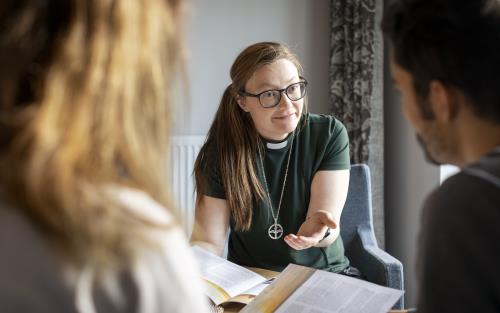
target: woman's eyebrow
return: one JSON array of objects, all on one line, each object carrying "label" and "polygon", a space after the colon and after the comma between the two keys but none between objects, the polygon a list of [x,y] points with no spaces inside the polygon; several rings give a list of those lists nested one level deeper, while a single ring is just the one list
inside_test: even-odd
[{"label": "woman's eyebrow", "polygon": [[[268,89],[281,89],[281,87],[271,83],[265,82],[264,83],[257,85],[256,89],[260,90],[265,88]],[[289,86],[287,85],[294,83],[296,79],[298,83],[299,80],[300,82],[300,78],[298,77],[293,77],[285,81],[285,86],[283,86],[283,88]]]}]

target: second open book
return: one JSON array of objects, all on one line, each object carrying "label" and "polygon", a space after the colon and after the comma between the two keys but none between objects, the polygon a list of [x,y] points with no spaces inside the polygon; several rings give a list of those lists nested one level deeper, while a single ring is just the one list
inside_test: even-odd
[{"label": "second open book", "polygon": [[235,302],[247,304],[260,293],[270,284],[270,280],[252,271],[213,254],[210,252],[195,245],[192,249],[199,264],[200,264],[201,274],[206,283],[206,294],[211,299],[214,304],[219,305],[228,302]]},{"label": "second open book", "polygon": [[384,287],[361,280],[333,273],[297,265],[291,264],[273,281],[220,257],[214,255],[200,247],[194,246],[193,251],[201,267],[202,278],[207,282],[206,294],[217,305],[229,302],[238,302],[248,304],[241,312],[260,312],[264,313],[279,312],[314,313],[343,312],[386,313],[402,295],[404,291]]}]

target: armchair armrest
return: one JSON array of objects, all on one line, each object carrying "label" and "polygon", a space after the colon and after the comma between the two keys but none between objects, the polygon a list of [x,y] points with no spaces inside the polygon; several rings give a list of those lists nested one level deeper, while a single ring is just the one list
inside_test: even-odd
[{"label": "armchair armrest", "polygon": [[[353,266],[357,267],[367,279],[369,281],[381,285],[396,289],[403,290],[403,267],[401,262],[383,250],[379,248],[376,242],[372,231],[368,228],[358,227],[355,235],[349,247],[347,255]],[[392,307],[395,309],[403,309],[403,297]]]}]

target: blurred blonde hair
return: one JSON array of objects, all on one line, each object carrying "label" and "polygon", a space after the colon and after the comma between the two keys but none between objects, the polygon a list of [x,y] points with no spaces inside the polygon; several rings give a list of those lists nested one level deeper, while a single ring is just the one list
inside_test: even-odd
[{"label": "blurred blonde hair", "polygon": [[0,188],[3,198],[24,212],[27,217],[38,225],[69,262],[79,268],[90,266],[96,271],[122,268],[131,265],[137,256],[134,247],[144,244],[155,245],[148,239],[147,230],[155,223],[136,215],[104,191],[103,185],[123,185],[141,189],[167,207],[171,207],[167,195],[165,157],[169,132],[169,107],[171,75],[176,68],[182,52],[181,36],[182,8],[180,0],[142,0],[138,1],[88,0],[42,1],[30,0],[4,1],[0,6],[0,85],[3,94],[0,99]]}]

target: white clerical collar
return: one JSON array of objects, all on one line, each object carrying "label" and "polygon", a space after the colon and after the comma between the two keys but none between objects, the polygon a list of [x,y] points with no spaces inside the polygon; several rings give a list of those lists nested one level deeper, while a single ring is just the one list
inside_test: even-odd
[{"label": "white clerical collar", "polygon": [[286,138],[284,141],[280,142],[268,142],[266,143],[266,147],[269,149],[276,150],[281,149],[287,146],[288,142],[288,141]]},{"label": "white clerical collar", "polygon": [[268,149],[275,150],[279,150],[284,148],[288,146],[289,141],[291,141],[292,136],[293,138],[294,133],[290,133],[283,141],[268,141],[263,138],[262,138],[266,144],[266,146]]}]

